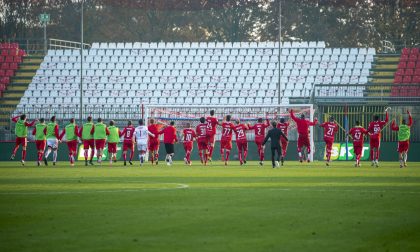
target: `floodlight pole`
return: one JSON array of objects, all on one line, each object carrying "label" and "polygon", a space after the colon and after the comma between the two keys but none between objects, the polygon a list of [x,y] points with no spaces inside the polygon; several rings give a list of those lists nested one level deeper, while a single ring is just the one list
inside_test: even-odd
[{"label": "floodlight pole", "polygon": [[278,103],[280,106],[281,102],[281,98],[282,100],[281,93],[281,0],[279,0],[279,33],[278,35],[279,39],[279,43],[278,47],[279,51],[278,58],[278,72],[279,70],[278,79]]},{"label": "floodlight pole", "polygon": [[80,55],[80,64],[81,62],[80,71],[80,102],[79,119],[81,125],[83,121],[83,59],[84,31],[84,17],[83,19],[84,13],[84,0],[81,0],[81,36]]}]

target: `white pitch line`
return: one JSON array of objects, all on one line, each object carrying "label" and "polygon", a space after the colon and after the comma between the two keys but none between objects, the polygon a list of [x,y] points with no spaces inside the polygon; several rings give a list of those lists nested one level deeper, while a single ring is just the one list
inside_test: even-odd
[{"label": "white pitch line", "polygon": [[113,193],[130,192],[149,191],[170,190],[184,189],[189,188],[189,184],[175,183],[158,183],[156,184],[177,185],[177,187],[171,188],[149,188],[127,189],[105,190],[97,190],[75,191],[49,191],[27,192],[0,192],[0,195],[47,195],[68,194],[79,194],[100,193]]},{"label": "white pitch line", "polygon": [[194,187],[190,189],[194,189],[215,190],[235,190],[254,189],[278,191],[301,191],[322,192],[348,192],[369,193],[391,193],[412,194],[420,194],[420,191],[408,191],[396,190],[398,191],[390,190],[366,190],[344,189],[331,189],[333,190],[328,189],[324,189],[294,188],[267,188],[261,187],[257,188],[249,187],[207,187],[194,188]]}]

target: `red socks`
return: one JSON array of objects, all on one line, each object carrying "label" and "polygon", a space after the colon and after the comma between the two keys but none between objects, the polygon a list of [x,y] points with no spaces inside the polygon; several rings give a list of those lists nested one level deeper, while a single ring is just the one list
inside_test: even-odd
[{"label": "red socks", "polygon": [[230,154],[230,150],[226,150],[226,154],[225,161],[228,161],[229,159]]},{"label": "red socks", "polygon": [[26,150],[22,150],[22,160],[24,161],[26,158]]}]

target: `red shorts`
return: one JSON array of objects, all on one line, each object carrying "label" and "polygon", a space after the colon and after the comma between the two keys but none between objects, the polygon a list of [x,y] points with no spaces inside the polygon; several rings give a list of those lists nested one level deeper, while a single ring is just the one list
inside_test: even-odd
[{"label": "red shorts", "polygon": [[334,144],[334,139],[326,138],[324,138],[324,142],[326,143],[326,148],[329,150],[333,149],[332,148],[333,142]]},{"label": "red shorts", "polygon": [[186,151],[192,151],[193,147],[193,142],[191,141],[187,142],[184,142],[183,144],[185,152]]},{"label": "red shorts", "polygon": [[231,150],[232,148],[232,142],[231,140],[227,140],[223,139],[220,141],[220,145],[221,147],[219,148],[224,149]]},{"label": "red shorts", "polygon": [[46,140],[37,140],[35,141],[36,147],[36,149],[39,151],[44,151],[46,146]]},{"label": "red shorts", "polygon": [[379,150],[380,146],[380,140],[379,138],[377,139],[370,139],[370,148],[378,148]]},{"label": "red shorts", "polygon": [[238,142],[237,140],[236,144],[237,144],[238,151],[245,150],[249,149],[248,148],[248,142],[246,141],[240,141]]},{"label": "red shorts", "polygon": [[255,141],[256,145],[258,146],[263,144],[264,140],[264,138],[256,138]]},{"label": "red shorts", "polygon": [[78,143],[77,140],[71,140],[73,141],[68,141],[67,144],[69,152],[71,152],[75,153],[77,151],[77,147]]},{"label": "red shorts", "polygon": [[109,143],[108,141],[108,152],[111,153],[116,153],[117,151],[117,143]]},{"label": "red shorts", "polygon": [[282,150],[286,150],[288,146],[288,141],[286,141],[282,136],[280,139],[280,142]]},{"label": "red shorts", "polygon": [[201,139],[203,140],[199,140],[197,141],[198,149],[199,151],[204,150],[208,149],[207,148],[207,139]]},{"label": "red shorts", "polygon": [[134,143],[132,142],[123,142],[123,151],[125,151],[129,150],[134,151]]},{"label": "red shorts", "polygon": [[83,145],[85,150],[90,149],[88,148],[94,149],[95,145],[95,143],[94,139],[91,139],[87,140],[83,140]]},{"label": "red shorts", "polygon": [[214,144],[215,140],[215,134],[211,134],[213,135],[208,135],[206,136],[207,140],[207,143],[210,144]]},{"label": "red shorts", "polygon": [[357,155],[361,155],[363,150],[363,144],[361,145],[355,145],[353,144],[354,153],[357,157]]},{"label": "red shorts", "polygon": [[23,145],[21,146],[26,147],[27,145],[27,138],[25,137],[16,137],[16,145]]},{"label": "red shorts", "polygon": [[298,139],[298,143],[297,144],[298,148],[302,148],[303,146],[310,147],[310,143],[309,136],[307,135],[299,135]]},{"label": "red shorts", "polygon": [[96,149],[104,149],[105,145],[106,139],[96,139],[95,142]]},{"label": "red shorts", "polygon": [[148,146],[149,151],[157,151],[159,150],[159,146],[160,144],[159,140],[150,140]]},{"label": "red shorts", "polygon": [[399,153],[406,152],[409,150],[409,140],[405,140],[407,141],[399,141],[398,144],[398,149],[397,149]]}]

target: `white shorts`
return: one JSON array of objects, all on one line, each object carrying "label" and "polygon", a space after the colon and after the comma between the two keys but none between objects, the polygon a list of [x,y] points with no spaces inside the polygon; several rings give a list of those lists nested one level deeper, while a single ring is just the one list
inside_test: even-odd
[{"label": "white shorts", "polygon": [[147,150],[147,144],[142,143],[138,143],[137,145],[137,149],[138,151],[142,151],[146,152]]},{"label": "white shorts", "polygon": [[47,146],[53,148],[53,149],[57,149],[58,147],[58,140],[56,139],[47,139]]}]

